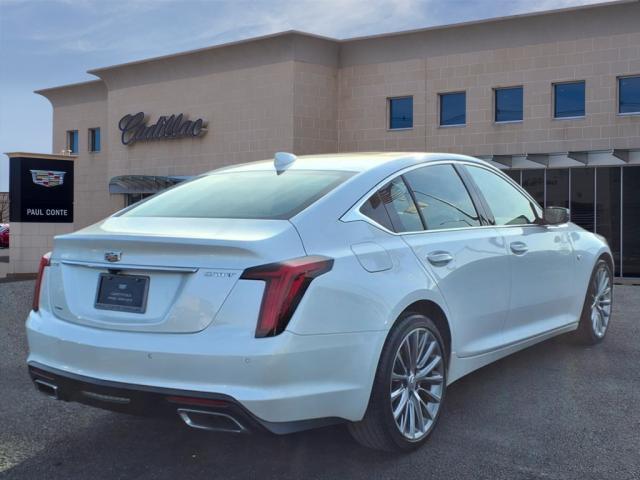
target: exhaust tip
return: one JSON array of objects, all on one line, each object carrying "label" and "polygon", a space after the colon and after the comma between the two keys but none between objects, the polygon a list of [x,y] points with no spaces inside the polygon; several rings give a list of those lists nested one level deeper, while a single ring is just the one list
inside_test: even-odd
[{"label": "exhaust tip", "polygon": [[208,411],[185,408],[180,408],[176,411],[186,425],[192,428],[213,431],[232,433],[246,433],[247,429],[234,417],[226,413]]},{"label": "exhaust tip", "polygon": [[58,387],[52,383],[45,381],[41,379],[35,379],[34,381],[35,385],[38,390],[46,395],[59,400],[58,391]]}]

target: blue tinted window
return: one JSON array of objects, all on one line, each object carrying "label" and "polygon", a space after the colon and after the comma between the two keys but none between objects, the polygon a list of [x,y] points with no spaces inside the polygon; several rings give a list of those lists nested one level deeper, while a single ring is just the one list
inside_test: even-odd
[{"label": "blue tinted window", "polygon": [[440,125],[444,126],[451,125],[464,125],[466,122],[466,92],[458,92],[454,93],[440,94]]},{"label": "blue tinted window", "polygon": [[402,98],[393,98],[389,99],[389,114],[390,112],[389,125],[389,129],[412,128],[413,126],[413,97],[404,97]]},{"label": "blue tinted window", "polygon": [[67,131],[67,149],[71,151],[71,153],[78,153],[78,132],[77,130]]},{"label": "blue tinted window", "polygon": [[100,128],[92,128],[94,129],[89,129],[90,151],[95,152],[99,152],[101,149],[101,141]]},{"label": "blue tinted window", "polygon": [[509,88],[495,89],[495,122],[519,121],[523,119],[523,87],[511,87]]},{"label": "blue tinted window", "polygon": [[580,117],[585,115],[585,82],[574,82],[554,85],[555,92],[554,118]]},{"label": "blue tinted window", "polygon": [[633,77],[619,78],[619,113],[640,113],[640,76]]}]

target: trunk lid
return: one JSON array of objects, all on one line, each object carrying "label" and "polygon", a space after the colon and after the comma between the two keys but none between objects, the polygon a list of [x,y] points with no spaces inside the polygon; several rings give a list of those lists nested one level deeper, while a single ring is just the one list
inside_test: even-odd
[{"label": "trunk lid", "polygon": [[[255,220],[136,217],[111,217],[105,221],[72,234],[56,237],[49,275],[49,293],[52,312],[61,319],[94,327],[120,330],[183,333],[200,331],[210,324],[241,275],[242,271],[248,267],[305,255],[300,238],[290,222],[285,220]],[[128,295],[137,303],[140,297],[146,295],[146,305],[138,312],[115,310],[110,306],[95,306],[110,295],[104,296],[98,302],[98,287],[102,277],[108,277],[109,281],[103,288],[103,292],[112,287],[115,295]],[[146,291],[130,295],[127,283],[137,281],[146,282]],[[119,261],[108,262],[106,256],[119,257]]]}]

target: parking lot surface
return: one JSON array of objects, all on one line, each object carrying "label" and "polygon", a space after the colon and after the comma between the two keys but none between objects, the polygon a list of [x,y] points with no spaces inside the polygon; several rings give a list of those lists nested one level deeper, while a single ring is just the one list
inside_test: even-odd
[{"label": "parking lot surface", "polygon": [[366,450],[353,442],[343,425],[281,437],[265,435],[235,436],[192,430],[177,422],[132,417],[57,401],[38,393],[30,383],[25,365],[27,351],[23,323],[30,306],[33,282],[0,283],[0,478],[21,479],[175,479],[179,478],[342,479],[589,479],[640,480],[640,287],[616,286],[615,311],[605,343],[594,347],[577,346],[564,337],[548,341],[506,358],[465,377],[450,387],[440,423],[425,447],[411,454],[395,455]]}]

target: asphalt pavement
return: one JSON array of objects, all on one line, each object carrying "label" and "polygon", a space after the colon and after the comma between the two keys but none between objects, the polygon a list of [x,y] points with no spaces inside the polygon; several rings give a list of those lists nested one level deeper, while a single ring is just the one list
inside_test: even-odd
[{"label": "asphalt pavement", "polygon": [[450,387],[440,422],[426,447],[409,454],[396,455],[371,451],[356,445],[342,425],[280,437],[268,435],[236,436],[193,430],[176,421],[139,418],[57,401],[36,392],[29,379],[25,365],[27,350],[23,323],[30,305],[33,281],[0,284],[0,479],[180,479],[184,478],[231,479],[433,479],[640,479],[640,286],[616,286],[614,316],[605,342],[595,347],[576,346],[565,337],[553,339],[506,358],[465,377]]}]

